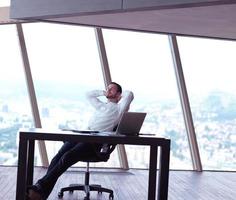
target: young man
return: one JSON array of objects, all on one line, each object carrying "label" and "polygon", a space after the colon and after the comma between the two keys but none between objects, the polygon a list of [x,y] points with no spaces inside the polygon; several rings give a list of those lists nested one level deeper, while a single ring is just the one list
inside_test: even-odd
[{"label": "young man", "polygon": [[[75,142],[65,142],[64,144],[52,160],[48,168],[46,175],[37,181],[35,185],[29,187],[27,197],[28,200],[43,200],[47,199],[54,187],[58,178],[71,166],[77,162],[84,158],[93,157],[96,153],[102,146],[102,144],[95,144]],[[129,105],[133,99],[133,92],[127,91],[122,95],[122,89],[120,85],[112,81],[107,87],[106,91],[96,90],[87,93],[87,98],[90,103],[95,109],[94,115],[91,118],[88,125],[88,129],[92,130],[103,131],[112,131],[118,123],[123,112],[127,110]],[[105,96],[108,100],[106,102],[102,102],[99,98],[101,96]]]}]

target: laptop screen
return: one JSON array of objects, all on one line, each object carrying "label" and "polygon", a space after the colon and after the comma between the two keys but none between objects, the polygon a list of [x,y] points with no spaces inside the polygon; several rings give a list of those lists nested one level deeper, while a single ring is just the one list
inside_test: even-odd
[{"label": "laptop screen", "polygon": [[116,131],[118,134],[129,135],[138,135],[143,123],[146,116],[146,113],[140,112],[124,112],[119,123]]}]

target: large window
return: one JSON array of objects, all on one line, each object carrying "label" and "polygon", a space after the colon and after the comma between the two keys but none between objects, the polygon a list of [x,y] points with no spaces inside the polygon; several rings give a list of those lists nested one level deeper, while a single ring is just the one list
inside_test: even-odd
[{"label": "large window", "polygon": [[189,95],[193,118],[199,146],[202,163],[204,169],[235,170],[236,162],[236,125],[236,86],[235,82],[236,64],[235,56],[236,48],[236,42],[225,41],[182,37],[178,37],[179,48],[188,91]]},{"label": "large window", "polygon": [[[26,44],[43,128],[68,128],[85,129],[89,118],[93,111],[85,99],[85,93],[92,89],[104,89],[103,79],[95,36],[93,28],[46,23],[28,23],[22,25],[25,36]],[[192,169],[188,142],[181,109],[168,40],[166,35],[151,34],[126,31],[108,30],[103,30],[104,38],[112,80],[121,84],[124,90],[128,89],[134,92],[135,98],[129,111],[147,112],[147,116],[140,132],[155,134],[160,137],[166,137],[171,139],[171,169]],[[235,132],[236,114],[236,97],[235,70],[236,62],[234,53],[236,52],[236,42],[228,41],[181,37],[177,37],[179,48],[196,133],[203,169],[235,170],[236,161],[236,136]],[[0,156],[0,164],[12,165],[17,164],[18,138],[17,131],[22,127],[26,128],[34,126],[26,85],[15,25],[0,25],[0,32]],[[147,168],[149,164],[148,156],[149,148],[126,145],[130,167]],[[49,161],[62,144],[61,142],[46,142]],[[119,167],[116,150],[106,166]],[[37,164],[41,164],[37,155],[36,160]],[[97,166],[103,166],[100,162]]]},{"label": "large window", "polygon": [[10,6],[10,0],[1,0],[0,3],[0,7],[3,7]]},{"label": "large window", "polygon": [[17,133],[20,128],[28,128],[33,126],[33,124],[30,107],[28,96],[26,88],[26,84],[24,74],[18,41],[16,29],[15,25],[1,25],[0,28],[0,90],[0,164],[7,165],[17,165],[18,141],[18,137]]},{"label": "large window", "polygon": [[[178,94],[171,55],[167,36],[161,35],[122,31],[104,30],[104,36],[111,73],[112,80],[118,82],[126,89],[133,90],[135,97],[130,109],[130,110],[135,111],[147,112],[147,116],[140,132],[156,134],[157,136],[171,138],[171,168],[192,169],[188,143]],[[131,167],[138,167],[145,168],[150,164],[148,159],[149,149],[144,147],[126,146],[128,155],[129,163]]]},{"label": "large window", "polygon": [[[24,24],[23,28],[25,35],[26,41],[32,72],[39,108],[42,123],[42,127],[51,128],[63,128],[86,129],[87,122],[92,112],[92,108],[85,99],[85,93],[92,89],[104,89],[104,85],[100,63],[95,36],[94,30],[93,28],[43,23],[34,23],[32,24]],[[49,156],[49,160],[63,143],[49,142],[46,143],[51,145],[47,149]]]}]

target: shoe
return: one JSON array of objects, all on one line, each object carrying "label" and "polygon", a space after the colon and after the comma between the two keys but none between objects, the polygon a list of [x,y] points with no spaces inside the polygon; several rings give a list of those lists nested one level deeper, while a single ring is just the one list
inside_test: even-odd
[{"label": "shoe", "polygon": [[30,200],[29,195],[28,197],[28,193],[27,195],[26,193],[25,200]]},{"label": "shoe", "polygon": [[39,192],[36,191],[32,189],[30,189],[28,190],[27,199],[30,200],[44,200]]},{"label": "shoe", "polygon": [[46,200],[46,198],[44,198],[42,194],[40,189],[40,185],[35,184],[35,185],[28,186],[27,189],[26,200]]}]

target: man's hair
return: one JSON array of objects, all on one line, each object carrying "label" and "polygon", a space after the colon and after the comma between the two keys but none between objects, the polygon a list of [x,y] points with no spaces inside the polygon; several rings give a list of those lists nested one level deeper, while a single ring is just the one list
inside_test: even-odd
[{"label": "man's hair", "polygon": [[122,89],[121,85],[115,82],[111,82],[110,84],[113,84],[117,86],[117,92],[122,93]]}]

